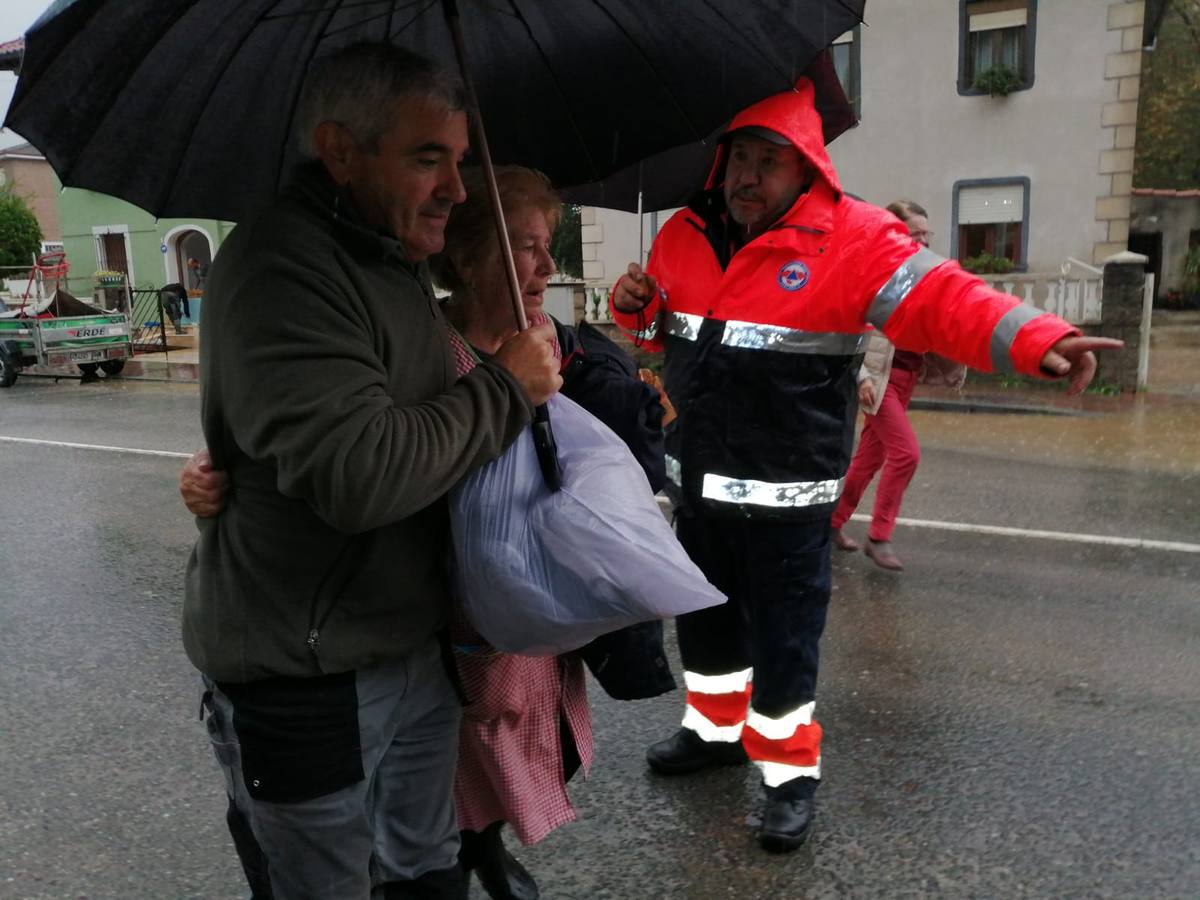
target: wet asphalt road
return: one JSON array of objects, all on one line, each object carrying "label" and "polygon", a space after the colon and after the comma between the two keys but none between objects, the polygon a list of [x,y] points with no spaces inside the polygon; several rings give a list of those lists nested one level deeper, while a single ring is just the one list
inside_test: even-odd
[{"label": "wet asphalt road", "polygon": [[[641,761],[644,745],[672,731],[680,713],[679,693],[628,705],[593,692],[598,758],[590,779],[573,787],[581,819],[518,854],[537,877],[546,900],[597,898],[1199,897],[1200,882],[1200,554],[902,526],[895,539],[909,569],[899,577],[873,568],[860,554],[838,554],[817,714],[826,730],[818,825],[808,846],[790,857],[767,857],[753,841],[759,789],[750,770],[724,770],[676,780],[650,776]],[[0,898],[243,898],[245,894],[222,821],[223,793],[196,712],[195,679],[177,638],[182,574],[193,525],[175,500],[178,459],[0,442]],[[1200,543],[1200,456],[1195,453],[1195,405],[1096,419],[918,413],[925,455],[903,512],[911,518]],[[199,444],[196,387],[139,383],[82,384],[26,378],[0,396],[0,435],[186,452]]]}]

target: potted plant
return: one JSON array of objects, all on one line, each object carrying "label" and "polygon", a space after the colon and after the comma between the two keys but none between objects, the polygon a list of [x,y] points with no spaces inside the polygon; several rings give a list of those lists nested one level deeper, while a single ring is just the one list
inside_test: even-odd
[{"label": "potted plant", "polygon": [[94,279],[98,285],[108,287],[118,287],[122,285],[125,276],[123,272],[112,270],[99,270],[94,273]]},{"label": "potted plant", "polygon": [[1006,257],[994,255],[984,251],[976,256],[964,258],[961,263],[963,269],[976,274],[1005,274],[1012,271],[1014,267],[1013,262]]},{"label": "potted plant", "polygon": [[976,78],[973,84],[973,88],[993,96],[1003,97],[1022,86],[1022,78],[1019,72],[1013,67],[1001,64],[992,67],[980,73]]}]

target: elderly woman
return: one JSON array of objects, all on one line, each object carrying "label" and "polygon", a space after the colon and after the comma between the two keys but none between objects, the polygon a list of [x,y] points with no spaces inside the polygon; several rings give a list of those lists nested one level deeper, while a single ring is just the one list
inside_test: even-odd
[{"label": "elderly woman", "polygon": [[[532,844],[576,816],[565,786],[576,770],[593,762],[593,742],[583,666],[576,653],[552,658],[520,657],[491,649],[456,610],[452,627],[453,656],[467,701],[461,728],[455,798],[462,841],[460,861],[466,872],[475,871],[488,894],[496,900],[537,898],[539,890],[531,876],[506,849],[500,833],[506,822],[524,844]],[[444,251],[430,260],[434,279],[451,294],[445,306],[460,377],[482,357],[493,353],[516,328],[505,271],[482,176],[477,170],[463,170],[468,200],[453,211],[446,229]],[[561,202],[544,175],[529,168],[499,167],[496,174],[525,312],[532,324],[548,319],[542,307],[549,279],[557,271],[549,246],[560,216]],[[630,369],[623,374],[605,366],[605,395],[629,398],[610,409],[595,411],[629,443],[636,456],[662,464],[661,419],[657,390],[641,383]],[[216,515],[221,505],[222,475],[210,470],[202,450],[181,474],[181,493],[194,515]],[[559,341],[569,358],[588,351],[575,333],[555,322]],[[651,696],[671,686],[644,679],[640,696]],[[660,649],[635,654],[653,665],[665,666]],[[237,846],[249,873],[252,868],[242,837]],[[653,484],[654,465],[644,465]],[[638,673],[637,659],[627,669]]]},{"label": "elderly woman", "polygon": [[[532,844],[576,816],[565,783],[580,766],[589,767],[594,754],[583,664],[575,654],[548,658],[530,658],[501,653],[489,647],[459,615],[453,629],[455,658],[468,701],[461,730],[455,798],[462,838],[461,862],[465,870],[475,870],[492,898],[538,896],[532,878],[504,848],[499,832],[506,821],[524,844]],[[457,332],[451,334],[461,375],[470,370],[478,355],[492,355],[516,329],[505,271],[482,176],[476,169],[463,172],[468,200],[454,211],[446,228],[445,249],[430,262],[435,281],[452,293],[444,311]],[[496,174],[526,316],[533,324],[544,319],[544,294],[556,267],[549,249],[562,204],[544,175],[529,169],[501,166]]]}]

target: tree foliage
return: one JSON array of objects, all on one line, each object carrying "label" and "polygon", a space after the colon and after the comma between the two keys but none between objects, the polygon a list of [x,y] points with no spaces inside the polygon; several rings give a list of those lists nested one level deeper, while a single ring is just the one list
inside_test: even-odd
[{"label": "tree foliage", "polygon": [[[0,266],[12,266],[29,267],[34,254],[38,253],[41,247],[42,235],[38,221],[26,201],[9,188],[0,191]],[[10,270],[0,272],[0,277],[15,277],[18,273]]]},{"label": "tree foliage", "polygon": [[552,239],[551,253],[560,271],[574,277],[582,277],[582,252],[580,207],[572,204],[563,204],[561,220]]},{"label": "tree foliage", "polygon": [[1141,81],[1134,183],[1137,187],[1168,189],[1200,189],[1200,0],[1169,0],[1158,31],[1155,49],[1147,55]]}]

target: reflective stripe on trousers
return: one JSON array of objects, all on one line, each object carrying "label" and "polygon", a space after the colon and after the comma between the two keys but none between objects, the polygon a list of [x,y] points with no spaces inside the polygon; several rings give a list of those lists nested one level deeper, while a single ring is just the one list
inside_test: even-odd
[{"label": "reflective stripe on trousers", "polygon": [[820,778],[820,743],[823,729],[812,719],[815,703],[809,702],[780,717],[771,718],[750,710],[742,736],[742,741],[748,755],[762,773],[764,784],[772,788],[798,777]]},{"label": "reflective stripe on trousers", "polygon": [[799,777],[820,778],[820,743],[823,729],[813,719],[815,703],[810,701],[780,717],[768,717],[749,707],[752,688],[750,683],[751,669],[719,676],[705,676],[690,672],[684,672],[687,689],[687,705],[681,726],[691,729],[703,740],[714,743],[730,743],[740,740],[752,762],[758,767],[767,786],[774,787]]},{"label": "reflective stripe on trousers", "polygon": [[714,676],[685,671],[684,676],[687,689],[687,703],[682,725],[696,732],[703,740],[711,742],[733,743],[741,739],[751,692],[751,669]]}]

